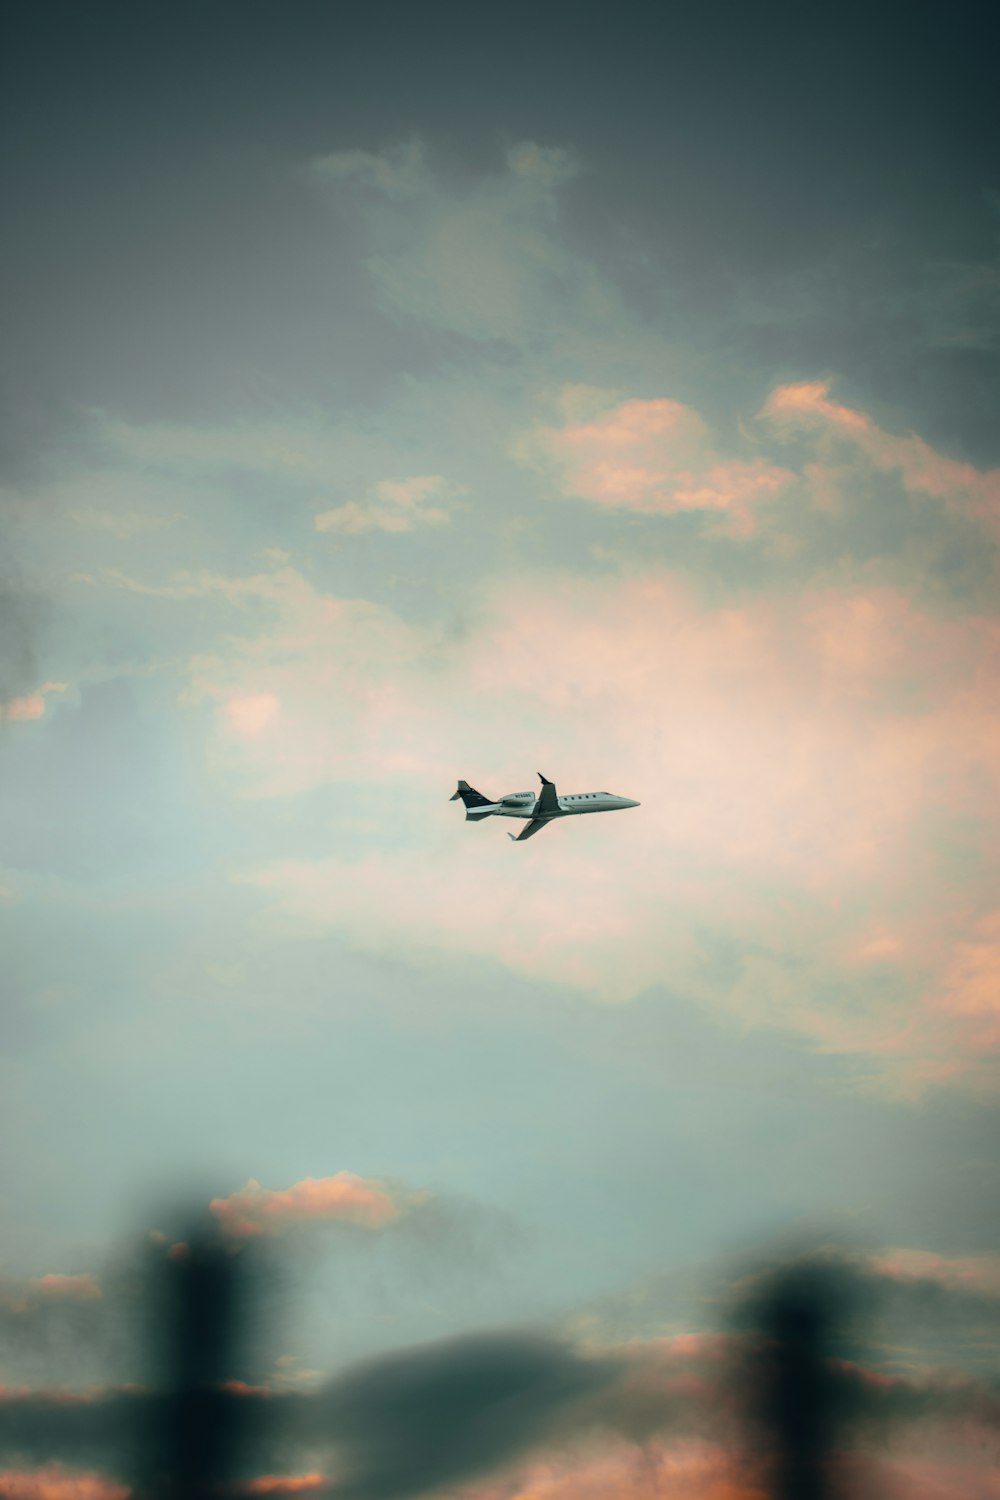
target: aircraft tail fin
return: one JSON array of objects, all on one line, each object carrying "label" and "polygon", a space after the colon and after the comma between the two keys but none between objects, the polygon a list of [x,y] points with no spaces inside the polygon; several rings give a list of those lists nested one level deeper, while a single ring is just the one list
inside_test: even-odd
[{"label": "aircraft tail fin", "polygon": [[466,819],[475,821],[490,815],[496,810],[497,805],[468,784],[465,780],[459,779],[457,786],[457,790],[449,800],[463,800],[466,812]]}]

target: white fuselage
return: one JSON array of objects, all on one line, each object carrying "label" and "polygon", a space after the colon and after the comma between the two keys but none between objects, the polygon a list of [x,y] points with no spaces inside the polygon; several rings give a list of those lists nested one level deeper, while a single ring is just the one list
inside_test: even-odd
[{"label": "white fuselage", "polygon": [[507,794],[492,806],[493,814],[497,815],[529,820],[537,816],[556,817],[576,815],[636,807],[638,802],[606,792],[598,792],[583,794],[560,795],[557,799],[558,810],[547,814],[538,812],[539,800],[532,791],[514,794]]}]

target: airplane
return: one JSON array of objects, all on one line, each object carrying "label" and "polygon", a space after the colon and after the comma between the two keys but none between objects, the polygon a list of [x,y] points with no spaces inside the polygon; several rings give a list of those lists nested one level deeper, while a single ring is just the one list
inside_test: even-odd
[{"label": "airplane", "polygon": [[497,815],[528,820],[528,825],[519,835],[507,834],[514,841],[519,842],[530,838],[554,820],[562,817],[638,807],[639,802],[606,792],[597,792],[558,796],[554,783],[538,773],[542,786],[537,798],[531,791],[506,795],[494,803],[463,780],[458,781],[457,790],[449,800],[462,800],[466,810],[466,821],[480,821],[487,817]]}]

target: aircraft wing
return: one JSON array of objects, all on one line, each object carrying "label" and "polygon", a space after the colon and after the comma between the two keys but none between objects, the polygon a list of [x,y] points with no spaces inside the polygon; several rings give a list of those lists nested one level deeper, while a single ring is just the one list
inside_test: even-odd
[{"label": "aircraft wing", "polygon": [[507,835],[514,841],[519,842],[529,838],[546,826],[550,820],[546,818],[533,818],[526,826],[520,834],[516,836],[512,834]]},{"label": "aircraft wing", "polygon": [[537,800],[535,808],[535,817],[548,818],[560,812],[555,784],[545,778],[542,774],[538,773],[542,788]]}]

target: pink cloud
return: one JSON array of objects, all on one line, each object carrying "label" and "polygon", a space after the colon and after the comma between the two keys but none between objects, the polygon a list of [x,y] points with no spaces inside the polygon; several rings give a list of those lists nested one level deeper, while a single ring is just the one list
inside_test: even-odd
[{"label": "pink cloud", "polygon": [[229,1394],[242,1398],[257,1399],[268,1399],[273,1393],[270,1387],[263,1385],[254,1385],[238,1379],[231,1379],[222,1383],[222,1389]]},{"label": "pink cloud", "polygon": [[971,934],[956,944],[937,999],[940,1008],[953,1014],[973,1018],[979,1023],[984,1044],[991,1045],[1000,1040],[1000,908],[984,916]]},{"label": "pink cloud", "polygon": [[[652,1493],[667,1496],[672,1500],[769,1500],[774,1491],[762,1475],[758,1478],[746,1453],[707,1442],[653,1442],[640,1452],[622,1447],[596,1448],[571,1458],[540,1460],[523,1472],[514,1485],[466,1489],[469,1500],[643,1500]],[[1000,1477],[993,1462],[991,1446],[985,1434],[973,1452],[945,1457],[926,1452],[913,1456],[850,1453],[839,1455],[831,1466],[831,1493],[857,1500],[996,1500],[1000,1495]]]},{"label": "pink cloud", "polygon": [[763,1489],[754,1483],[740,1454],[701,1440],[648,1443],[641,1450],[625,1444],[594,1444],[579,1455],[539,1460],[521,1473],[513,1489],[509,1483],[500,1488],[480,1486],[470,1490],[470,1500],[573,1500],[642,1500],[651,1494],[669,1495],[672,1500],[768,1500]]},{"label": "pink cloud", "polygon": [[[607,581],[548,576],[498,584],[481,599],[475,630],[445,650],[383,611],[368,620],[349,602],[293,594],[299,653],[287,652],[288,623],[245,648],[284,705],[281,734],[241,744],[237,772],[263,791],[377,777],[387,838],[358,858],[282,862],[245,875],[276,894],[291,923],[343,926],[358,944],[430,961],[448,951],[495,958],[514,970],[619,1000],[662,982],[760,1023],[793,1026],[831,1050],[869,1051],[889,1070],[930,1079],[983,1051],[973,1038],[972,975],[985,956],[955,953],[995,904],[992,870],[1000,832],[1000,625],[988,618],[933,616],[894,588],[821,586],[796,595],[710,606],[670,574],[649,572]],[[564,792],[608,787],[643,802],[636,814],[561,824],[506,861],[497,824],[470,829],[437,813],[446,766],[492,795],[529,788],[539,755]],[[907,998],[839,1008],[810,1003],[809,976],[835,973],[860,986],[875,962],[904,979]],[[756,953],[731,991],[708,985],[697,932],[707,925],[752,938]],[[962,876],[939,862],[937,830],[952,818],[979,830],[981,851]],[[238,656],[213,667],[215,693],[245,672]],[[475,902],[454,902],[456,888],[475,888]],[[219,745],[220,765],[229,786],[236,778]],[[621,875],[608,887],[609,858]],[[950,986],[950,1006],[932,1002]]]},{"label": "pink cloud", "polygon": [[879,1274],[901,1281],[933,1280],[950,1290],[971,1292],[1000,1297],[1000,1255],[992,1254],[973,1256],[945,1256],[938,1253],[919,1249],[899,1248],[889,1250],[873,1258],[872,1267]]},{"label": "pink cloud", "polygon": [[[934,616],[896,588],[826,584],[788,595],[713,606],[665,570],[588,581],[551,573],[499,581],[482,592],[472,629],[450,641],[365,600],[331,598],[288,567],[253,579],[199,580],[242,611],[250,600],[267,608],[262,621],[192,663],[188,702],[226,704],[254,693],[282,705],[261,734],[235,734],[222,713],[209,764],[229,794],[278,797],[329,783],[377,781],[381,794],[363,829],[343,828],[363,853],[280,863],[241,874],[269,890],[293,932],[338,925],[360,946],[428,964],[455,952],[498,961],[515,971],[619,1001],[660,983],[756,1024],[792,1027],[828,1050],[868,1052],[888,1074],[926,1081],[961,1074],[990,1049],[985,920],[995,907],[1000,839],[1000,624],[988,617]],[[504,861],[500,826],[471,829],[441,810],[442,778],[465,774],[490,795],[529,788],[539,758],[564,792],[609,787],[643,802],[636,814],[561,824]],[[730,986],[708,981],[700,933],[715,927],[754,950]],[[643,428],[685,429],[669,403],[666,412],[634,412],[609,429],[621,447]],[[966,870],[942,861],[940,835],[956,819],[975,834]],[[811,988],[832,978],[846,985],[844,1006],[812,1004]],[[883,994],[876,1004],[846,997],[867,984],[877,965]],[[452,892],[471,887],[477,900],[456,903]],[[621,872],[609,887],[608,860]]]},{"label": "pink cloud", "polygon": [[990,1455],[991,1444],[988,1436],[984,1433],[975,1445],[978,1450],[946,1459],[923,1456],[916,1458],[883,1457],[870,1459],[866,1466],[871,1487],[865,1492],[875,1500],[1000,1500],[1000,1476]]},{"label": "pink cloud", "polygon": [[46,682],[35,693],[11,699],[4,703],[0,703],[0,722],[30,722],[43,717],[46,711],[46,699],[49,694],[65,692],[68,684],[59,682]]},{"label": "pink cloud", "polygon": [[306,1494],[326,1488],[329,1482],[326,1476],[316,1472],[302,1475],[266,1475],[258,1477],[239,1488],[238,1494],[248,1496],[274,1496]]},{"label": "pink cloud", "polygon": [[779,428],[803,426],[833,433],[851,442],[875,468],[898,473],[906,489],[965,507],[995,521],[1000,519],[1000,470],[981,471],[973,465],[950,458],[938,452],[917,435],[896,436],[879,427],[867,414],[830,400],[830,382],[820,381],[780,386],[771,394],[760,414]]},{"label": "pink cloud", "polygon": [[[87,1405],[101,1398],[102,1391],[81,1392],[58,1390],[44,1391],[42,1399],[47,1403],[55,1406],[76,1405]],[[41,1397],[36,1387],[10,1387],[0,1384],[0,1402],[15,1405],[20,1402],[37,1402]]]},{"label": "pink cloud", "polygon": [[223,706],[223,713],[228,724],[237,734],[250,738],[256,738],[275,721],[280,711],[280,702],[273,692],[233,696]]},{"label": "pink cloud", "polygon": [[[673,399],[628,400],[584,422],[571,422],[563,428],[542,428],[537,439],[538,449],[558,466],[562,492],[611,507],[628,509],[648,514],[673,514],[685,510],[723,513],[730,530],[745,534],[753,529],[755,507],[781,493],[794,475],[762,459],[724,460],[714,451],[705,421],[692,409]],[[578,392],[568,403],[570,413],[580,400]]]},{"label": "pink cloud", "polygon": [[226,1198],[212,1199],[210,1209],[222,1229],[233,1237],[246,1238],[269,1234],[280,1234],[289,1229],[319,1223],[341,1223],[372,1230],[384,1229],[418,1201],[417,1195],[395,1192],[381,1183],[343,1171],[331,1177],[320,1179],[306,1178],[286,1190],[268,1191],[252,1178],[242,1189]]},{"label": "pink cloud", "polygon": [[874,425],[865,414],[843,406],[829,400],[830,382],[818,381],[790,384],[776,388],[769,397],[764,409],[764,415],[778,418],[821,417],[847,430],[855,432],[868,432],[874,430]]},{"label": "pink cloud", "polygon": [[54,1464],[41,1469],[0,1471],[0,1500],[127,1500],[129,1489],[97,1473],[76,1471]]},{"label": "pink cloud", "polygon": [[23,722],[35,720],[43,716],[45,711],[45,703],[43,698],[39,693],[9,700],[4,707],[4,718],[10,722]]},{"label": "pink cloud", "polygon": [[[774,389],[761,410],[758,438],[769,430],[778,440],[793,432],[812,434],[819,453],[796,473],[765,456],[722,456],[703,418],[691,408],[667,398],[629,400],[614,404],[606,393],[571,387],[561,398],[566,420],[562,427],[540,427],[517,447],[521,458],[551,471],[561,492],[608,507],[648,514],[674,514],[687,510],[716,515],[716,525],[735,537],[753,534],[771,502],[788,493],[834,515],[842,509],[845,494],[856,488],[859,467],[896,474],[909,494],[933,497],[958,512],[1000,523],[1000,469],[985,471],[941,453],[914,433],[898,436],[884,430],[868,414],[832,400],[828,380],[786,384]],[[786,552],[796,546],[795,526],[785,510],[780,531],[773,528],[768,545]],[[835,459],[829,440],[846,446],[847,458]],[[741,429],[740,441],[746,449],[751,434]]]}]

